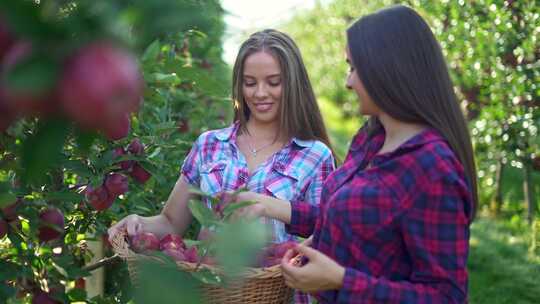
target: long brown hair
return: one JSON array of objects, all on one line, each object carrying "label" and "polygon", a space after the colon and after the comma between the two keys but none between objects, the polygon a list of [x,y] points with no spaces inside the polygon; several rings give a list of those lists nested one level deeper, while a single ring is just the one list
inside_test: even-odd
[{"label": "long brown hair", "polygon": [[446,140],[462,164],[472,193],[473,203],[472,210],[473,217],[478,201],[477,178],[472,144],[466,121],[457,100],[441,48],[428,25],[417,12],[405,6],[396,5],[365,16],[356,21],[347,31],[348,44],[354,66],[367,92],[375,104],[391,117],[404,122],[425,124],[437,129]]},{"label": "long brown hair", "polygon": [[244,63],[247,57],[259,51],[267,52],[279,62],[283,86],[283,91],[280,109],[280,120],[278,134],[282,134],[288,139],[295,137],[302,140],[319,140],[332,149],[322,117],[306,70],[298,47],[288,35],[279,31],[271,29],[267,29],[253,34],[241,45],[233,69],[233,79],[232,98],[235,103],[234,114],[234,120],[239,121],[242,132],[247,132],[246,124],[250,116],[250,111],[246,104],[243,94],[243,79]]}]

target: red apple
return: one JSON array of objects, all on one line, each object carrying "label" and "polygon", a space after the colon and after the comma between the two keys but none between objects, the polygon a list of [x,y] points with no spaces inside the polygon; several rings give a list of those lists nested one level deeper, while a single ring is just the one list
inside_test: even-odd
[{"label": "red apple", "polygon": [[124,50],[118,48],[107,42],[95,42],[85,46],[75,53],[66,63],[59,90],[60,100],[66,113],[74,120],[84,127],[98,129],[103,125],[127,113],[137,111],[140,105],[143,89],[143,81],[135,58]]},{"label": "red apple", "polygon": [[103,127],[103,131],[106,137],[110,140],[119,140],[124,138],[128,136],[130,131],[130,116],[127,112],[126,114],[122,115],[118,118],[107,122],[105,126]]},{"label": "red apple", "polygon": [[18,206],[22,203],[22,200],[21,199],[17,199],[16,201],[7,206],[2,209],[3,217],[7,222],[10,222],[16,219],[17,219],[17,210]]},{"label": "red apple", "polygon": [[186,119],[182,119],[178,122],[177,127],[178,125],[178,131],[181,133],[185,133],[189,132],[190,129],[188,120]]},{"label": "red apple", "polygon": [[163,251],[163,250],[168,249],[182,249],[182,250],[186,249],[186,246],[182,239],[183,238],[178,235],[172,234],[168,234],[162,238],[159,245],[159,249]]},{"label": "red apple", "polygon": [[198,251],[196,247],[194,246],[193,246],[188,249],[184,251],[184,253],[187,262],[196,263],[197,263],[199,259],[198,256]]},{"label": "red apple", "polygon": [[207,59],[203,59],[200,64],[201,68],[208,70],[211,70],[213,66],[212,63],[210,63]]},{"label": "red apple", "polygon": [[78,278],[75,282],[75,288],[84,289],[85,289],[85,278]]},{"label": "red apple", "polygon": [[176,261],[185,261],[186,259],[186,258],[183,251],[181,249],[167,248],[163,250],[162,251],[162,252],[174,259]]},{"label": "red apple", "polygon": [[15,41],[15,38],[8,25],[5,19],[1,15],[0,17],[0,60],[1,60],[7,51],[8,51]]},{"label": "red apple", "polygon": [[41,290],[40,290],[33,292],[32,304],[60,304],[61,302],[57,300],[52,297],[51,293],[47,293]]},{"label": "red apple", "polygon": [[43,210],[40,214],[41,224],[40,224],[38,236],[41,241],[48,241],[56,239],[62,236],[64,232],[64,225],[65,225],[63,213],[59,209],[52,207]]},{"label": "red apple", "polygon": [[293,249],[296,247],[297,243],[293,241],[288,241],[286,242],[277,244],[273,244],[271,247],[271,252],[273,257],[279,258],[281,259],[289,249]]},{"label": "red apple", "polygon": [[538,171],[540,171],[540,155],[537,155],[533,160],[533,168]]},{"label": "red apple", "polygon": [[101,186],[94,188],[90,185],[88,185],[85,191],[85,196],[87,201],[95,210],[100,211],[107,209],[111,206],[116,198],[116,195],[112,195],[108,193],[106,187]]},{"label": "red apple", "polygon": [[124,175],[117,173],[110,173],[106,178],[105,183],[105,187],[110,196],[117,196],[126,193],[128,190],[128,177]]},{"label": "red apple", "polygon": [[152,233],[148,232],[144,232],[136,235],[131,238],[131,246],[134,251],[140,253],[151,250],[159,250],[159,239]]},{"label": "red apple", "polygon": [[142,167],[139,163],[135,163],[132,168],[131,172],[129,173],[131,177],[135,179],[138,183],[144,184],[152,175]]},{"label": "red apple", "polygon": [[128,146],[128,151],[133,154],[136,155],[142,155],[144,152],[144,146],[138,138],[134,138]]},{"label": "red apple", "polygon": [[0,218],[0,239],[1,239],[7,234],[8,230],[8,225],[6,221],[4,219]]},{"label": "red apple", "polygon": [[[135,161],[130,160],[120,161],[120,166],[122,170],[127,170],[131,169],[131,168],[135,162]],[[113,158],[117,158],[121,156],[126,155],[126,152],[123,147],[118,147],[114,149],[113,154]]]}]

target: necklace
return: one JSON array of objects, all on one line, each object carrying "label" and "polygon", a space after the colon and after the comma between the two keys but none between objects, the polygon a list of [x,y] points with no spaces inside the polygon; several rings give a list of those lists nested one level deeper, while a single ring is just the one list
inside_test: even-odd
[{"label": "necklace", "polygon": [[[247,140],[248,148],[250,152],[252,155],[252,157],[256,157],[258,152],[268,147],[269,147],[274,144],[274,142],[270,142],[270,143],[263,146],[257,149],[253,148],[250,143],[250,140]],[[250,139],[251,139],[251,134],[250,137],[249,135]]]}]

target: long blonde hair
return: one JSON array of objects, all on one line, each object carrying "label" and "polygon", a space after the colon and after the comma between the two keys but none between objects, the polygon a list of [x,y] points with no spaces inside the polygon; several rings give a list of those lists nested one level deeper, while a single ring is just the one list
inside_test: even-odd
[{"label": "long blonde hair", "polygon": [[311,84],[298,47],[288,35],[279,31],[271,29],[267,29],[253,34],[241,45],[233,69],[233,79],[232,98],[234,102],[234,120],[239,121],[241,132],[247,132],[246,124],[250,116],[250,111],[246,104],[243,92],[243,78],[244,64],[247,57],[260,51],[267,52],[275,58],[280,64],[283,90],[279,118],[280,119],[278,133],[283,135],[288,139],[295,137],[302,140],[318,140],[324,143],[331,149],[331,145],[327,133]]}]

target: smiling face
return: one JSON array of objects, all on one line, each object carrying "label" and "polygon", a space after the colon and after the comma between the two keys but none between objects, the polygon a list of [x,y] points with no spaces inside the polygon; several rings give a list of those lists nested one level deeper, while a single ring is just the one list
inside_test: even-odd
[{"label": "smiling face", "polygon": [[270,54],[264,51],[258,51],[248,56],[245,60],[244,65],[244,69],[242,77],[242,91],[244,99],[251,114],[250,118],[262,123],[271,123],[278,122],[279,118],[279,110],[282,98],[282,90],[283,92],[281,69],[278,61]]},{"label": "smiling face", "polygon": [[369,115],[376,116],[380,114],[381,110],[375,104],[372,99],[367,92],[359,76],[358,75],[358,71],[353,66],[352,59],[349,48],[348,46],[346,49],[346,60],[349,66],[349,70],[346,81],[346,87],[351,90],[354,90],[358,97],[359,101],[360,113],[363,115]]}]

